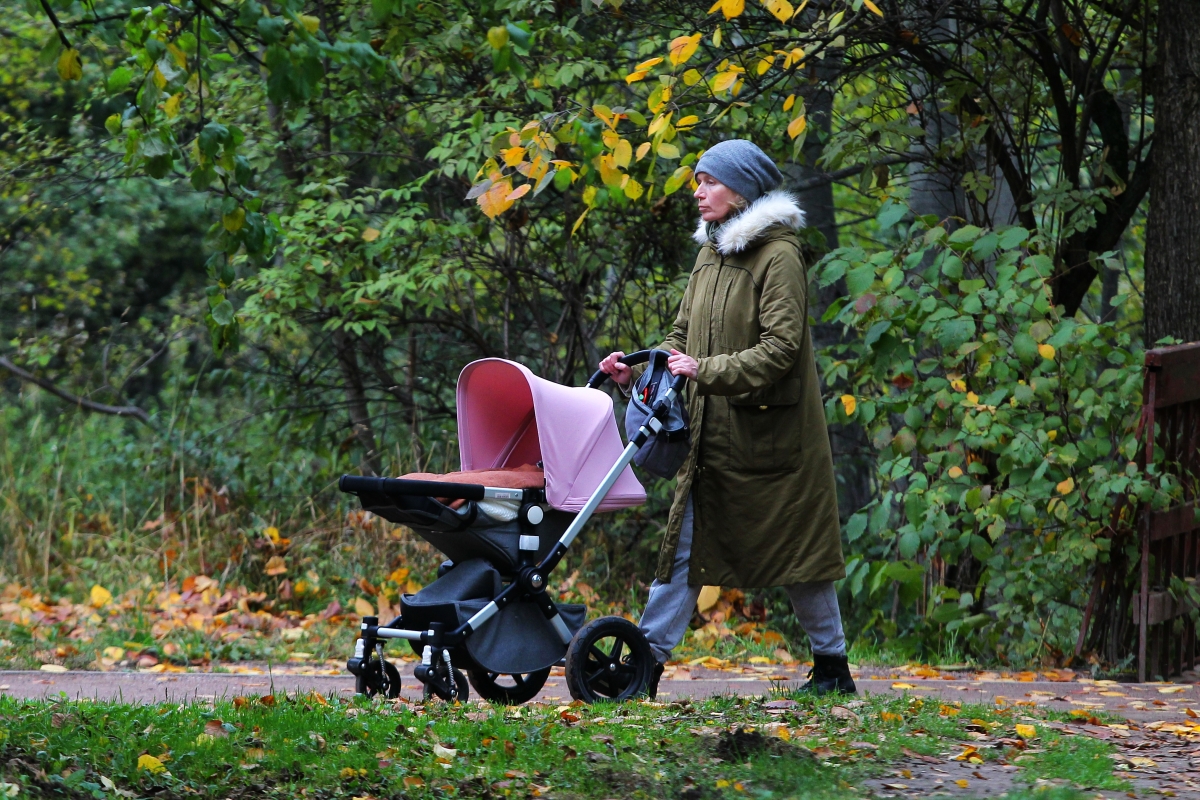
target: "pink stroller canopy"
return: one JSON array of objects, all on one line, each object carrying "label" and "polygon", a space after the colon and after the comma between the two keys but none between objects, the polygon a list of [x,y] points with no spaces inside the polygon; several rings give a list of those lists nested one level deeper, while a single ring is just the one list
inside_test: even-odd
[{"label": "pink stroller canopy", "polygon": [[[481,359],[464,367],[457,385],[458,425],[462,470],[498,469],[542,462],[545,474],[547,503],[558,510],[579,512],[621,454],[624,447],[617,429],[611,396],[596,389],[563,386],[538,377],[521,364],[501,359]],[[627,466],[597,510],[604,511],[638,505],[646,500],[645,490]]]}]

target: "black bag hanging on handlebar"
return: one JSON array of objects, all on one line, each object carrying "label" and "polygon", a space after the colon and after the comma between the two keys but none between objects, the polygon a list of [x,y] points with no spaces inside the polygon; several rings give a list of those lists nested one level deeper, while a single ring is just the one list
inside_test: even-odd
[{"label": "black bag hanging on handlebar", "polygon": [[[661,431],[648,440],[634,456],[634,463],[653,475],[669,479],[674,477],[686,459],[691,446],[688,414],[681,395],[676,395],[671,402]],[[626,411],[625,424],[627,438],[632,439],[652,415],[652,409],[670,387],[672,377],[666,367],[668,352],[657,350],[652,352],[650,364],[635,383]]]}]

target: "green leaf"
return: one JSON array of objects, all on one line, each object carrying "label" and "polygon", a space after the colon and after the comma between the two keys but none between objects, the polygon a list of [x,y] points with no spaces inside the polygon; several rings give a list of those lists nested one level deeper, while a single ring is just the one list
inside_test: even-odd
[{"label": "green leaf", "polygon": [[858,297],[868,291],[875,279],[875,266],[868,263],[850,269],[846,275],[846,282],[849,295],[853,298]]},{"label": "green leaf", "polygon": [[916,555],[921,545],[921,540],[919,535],[914,531],[908,531],[901,535],[899,541],[898,550],[902,558],[909,559]]},{"label": "green leaf", "polygon": [[217,324],[224,326],[231,324],[234,318],[234,308],[228,300],[224,300],[216,306],[210,312],[213,319]]},{"label": "green leaf", "polygon": [[128,87],[132,80],[133,76],[132,70],[125,66],[120,66],[114,70],[108,77],[106,87],[109,94],[114,95],[122,92]]}]

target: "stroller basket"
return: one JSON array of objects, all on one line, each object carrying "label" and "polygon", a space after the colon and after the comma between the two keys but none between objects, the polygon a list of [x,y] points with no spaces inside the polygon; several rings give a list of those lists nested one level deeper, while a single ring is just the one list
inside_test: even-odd
[{"label": "stroller basket", "polygon": [[[549,575],[593,513],[642,503],[646,495],[628,466],[639,450],[661,431],[668,404],[680,393],[684,379],[678,376],[643,426],[622,447],[609,395],[594,391],[608,376],[597,372],[585,388],[567,388],[535,377],[523,366],[494,358],[468,364],[460,377],[458,393],[459,437],[464,472],[440,476],[423,474],[397,478],[343,476],[338,487],[359,497],[363,508],[413,530],[447,556],[436,581],[418,592],[401,597],[401,615],[387,624],[366,616],[348,669],[356,675],[359,693],[397,696],[400,686],[398,671],[382,657],[387,639],[405,639],[422,658],[413,675],[425,685],[426,696],[465,700],[466,680],[455,664],[466,667],[472,686],[487,699],[513,703],[533,699],[555,664],[565,663],[568,688],[576,700],[625,699],[641,693],[653,670],[653,657],[642,632],[625,618],[607,617],[585,624],[585,606],[559,604],[548,591]],[[626,356],[626,364],[645,363],[651,350]]]}]

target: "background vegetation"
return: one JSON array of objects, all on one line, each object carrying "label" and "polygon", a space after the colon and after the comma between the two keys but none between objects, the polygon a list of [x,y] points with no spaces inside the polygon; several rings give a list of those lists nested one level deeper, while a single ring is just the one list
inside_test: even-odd
[{"label": "background vegetation", "polygon": [[[1129,502],[1162,502],[1174,489],[1135,459],[1144,311],[1146,200],[1152,178],[1156,3],[804,1],[719,1],[709,10],[678,2],[179,0],[140,6],[126,0],[27,0],[0,24],[0,291],[4,424],[0,429],[0,573],[32,594],[83,602],[95,583],[121,591],[204,576],[262,594],[262,607],[301,616],[394,601],[410,580],[427,581],[438,559],[432,550],[359,514],[333,487],[342,472],[392,474],[457,467],[453,389],[459,368],[477,357],[512,357],[552,380],[580,384],[603,353],[655,343],[673,316],[693,257],[690,169],[705,146],[726,137],[749,137],[776,156],[810,215],[805,240],[814,283],[812,315],[837,462],[849,573],[840,590],[857,653],[1021,664],[1070,661],[1097,565],[1137,560],[1119,511]],[[671,486],[657,481],[646,506],[597,521],[563,572],[563,595],[634,612],[644,597]],[[764,618],[794,638],[781,596],[765,591],[723,604],[715,632]]]}]

